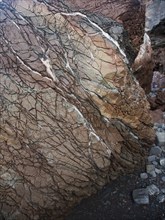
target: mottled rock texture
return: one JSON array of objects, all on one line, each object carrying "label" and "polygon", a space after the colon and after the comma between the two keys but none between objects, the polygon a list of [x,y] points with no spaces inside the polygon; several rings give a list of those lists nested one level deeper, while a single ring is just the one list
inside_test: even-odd
[{"label": "mottled rock texture", "polygon": [[68,14],[67,8],[60,2],[52,6],[45,2],[20,0],[10,1],[0,1],[0,58],[1,62],[0,69],[1,114],[0,149],[0,204],[3,215],[8,219],[24,220],[29,219],[59,219],[77,202],[95,192],[109,181],[115,178],[121,173],[130,171],[143,164],[147,146],[152,142],[154,137],[149,110],[149,105],[146,99],[144,92],[134,78],[129,68],[127,57],[116,41],[99,26],[83,14],[79,13]]}]

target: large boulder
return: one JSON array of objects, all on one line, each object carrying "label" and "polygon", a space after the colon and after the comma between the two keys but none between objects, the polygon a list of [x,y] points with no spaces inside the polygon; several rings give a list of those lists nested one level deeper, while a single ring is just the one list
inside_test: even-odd
[{"label": "large boulder", "polygon": [[1,73],[0,77],[1,105],[0,158],[0,204],[3,215],[8,219],[24,220],[29,219],[60,219],[76,203],[95,192],[108,182],[125,172],[129,172],[143,164],[148,147],[153,142],[154,137],[148,103],[143,90],[133,76],[129,67],[127,58],[117,41],[113,38],[87,16],[80,13],[69,13],[57,4],[52,6],[47,3],[29,0],[21,0],[9,1],[0,1],[0,45]]}]

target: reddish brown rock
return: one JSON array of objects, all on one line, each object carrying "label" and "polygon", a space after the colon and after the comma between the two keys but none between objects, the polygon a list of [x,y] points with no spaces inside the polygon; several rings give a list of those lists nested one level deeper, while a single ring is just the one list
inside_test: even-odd
[{"label": "reddish brown rock", "polygon": [[11,0],[12,6],[0,2],[1,17],[0,28],[2,35],[0,42],[0,52],[2,67],[2,71],[0,83],[1,95],[1,131],[0,136],[1,148],[0,173],[1,199],[0,203],[3,213],[7,219],[60,219],[71,207],[82,199],[94,193],[112,179],[125,172],[129,172],[143,164],[148,147],[154,140],[151,117],[149,113],[149,106],[143,90],[134,78],[128,64],[127,58],[116,40],[114,39],[99,26],[91,21],[88,17],[81,13],[73,14],[61,11],[59,6],[55,7],[30,0]]},{"label": "reddish brown rock", "polygon": [[150,96],[149,94],[148,98],[148,102],[149,100],[151,110],[162,109],[160,110],[165,111],[165,90],[160,90],[154,95],[156,96]]}]

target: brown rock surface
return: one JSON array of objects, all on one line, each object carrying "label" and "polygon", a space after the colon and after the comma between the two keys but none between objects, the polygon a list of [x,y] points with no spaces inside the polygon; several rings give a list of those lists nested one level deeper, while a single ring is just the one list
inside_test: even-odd
[{"label": "brown rock surface", "polygon": [[151,110],[161,109],[159,110],[164,111],[165,111],[165,90],[163,89],[164,90],[160,90],[154,95],[156,96],[152,96],[148,95],[148,102],[149,100]]},{"label": "brown rock surface", "polygon": [[1,124],[0,139],[1,145],[0,160],[0,183],[1,209],[6,218],[17,219],[59,219],[71,207],[77,202],[95,192],[109,181],[117,177],[120,173],[129,171],[142,164],[147,147],[153,141],[154,137],[148,103],[144,93],[135,79],[127,65],[127,58],[116,41],[83,14],[60,13],[59,8],[51,7],[39,2],[20,0],[14,0],[11,5],[0,3],[0,30],[1,36],[0,40],[1,78],[0,82],[1,100]]},{"label": "brown rock surface", "polygon": [[[70,1],[64,0],[65,4],[72,10],[76,11],[79,10],[87,12],[96,13],[100,15],[103,15],[109,18],[111,18],[118,22],[123,24],[124,28],[128,31],[130,39],[132,43],[137,50],[136,52],[138,52],[138,50],[141,44],[142,44],[144,32],[145,18],[145,5],[142,0],[141,2],[137,0],[124,0],[126,1],[120,0],[116,1],[110,0],[90,0],[92,1],[86,0],[81,1],[79,0],[68,0]],[[53,0],[50,0],[50,2],[54,3],[57,1]]]}]

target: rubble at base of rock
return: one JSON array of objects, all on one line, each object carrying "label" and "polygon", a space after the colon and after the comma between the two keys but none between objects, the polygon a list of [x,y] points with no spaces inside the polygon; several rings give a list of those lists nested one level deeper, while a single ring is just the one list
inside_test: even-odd
[{"label": "rubble at base of rock", "polygon": [[[162,147],[161,145],[157,146],[153,145],[150,150],[150,152],[148,157],[146,160],[146,172],[148,173],[140,173],[141,181],[146,181],[146,179],[148,180],[148,184],[150,182],[146,188],[138,189],[139,190],[135,189],[133,192],[133,198],[135,203],[139,204],[143,204],[143,200],[145,202],[148,195],[150,200],[150,196],[155,197],[158,204],[160,203],[164,203],[165,201],[165,188],[162,188],[163,185],[164,187],[165,177],[165,158],[164,143]],[[162,128],[163,127],[164,129],[164,122],[163,124],[155,123],[155,129],[157,130]],[[159,133],[157,131],[157,139]],[[149,174],[148,178],[147,178],[147,174]],[[149,204],[151,202],[149,202],[145,204]],[[159,183],[162,182],[162,184]],[[159,188],[158,186],[159,184]]]}]

